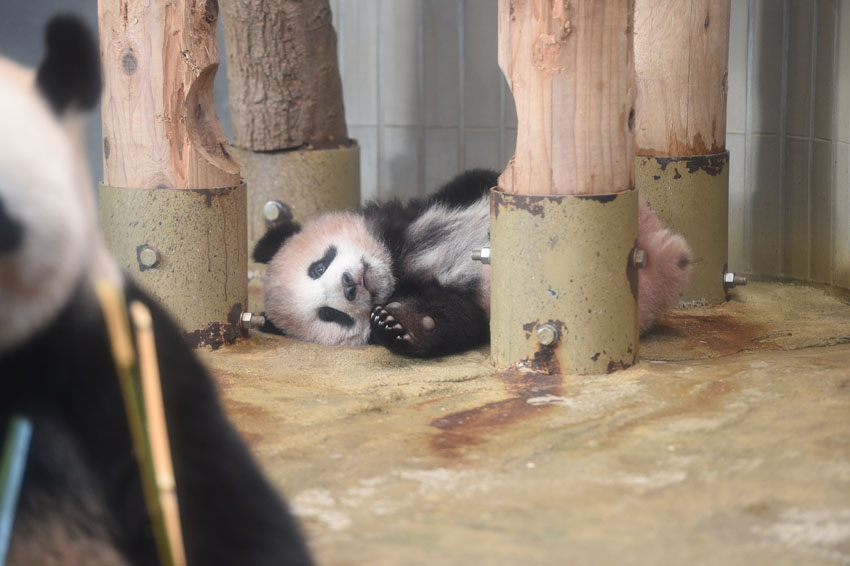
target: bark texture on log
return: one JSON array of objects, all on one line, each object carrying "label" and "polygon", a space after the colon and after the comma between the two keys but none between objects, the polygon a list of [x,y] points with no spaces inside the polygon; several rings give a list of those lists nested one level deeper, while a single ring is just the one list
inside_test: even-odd
[{"label": "bark texture on log", "polygon": [[224,31],[226,42],[233,145],[251,151],[274,151],[301,147],[330,148],[348,144],[341,84],[336,53],[337,41],[328,0],[229,0],[222,3]]},{"label": "bark texture on log", "polygon": [[636,107],[636,138],[637,154],[641,156],[683,156],[716,154],[725,151],[728,47],[730,16],[730,0],[636,0],[635,17],[635,62],[637,82]]},{"label": "bark texture on log", "polygon": [[169,2],[131,2],[124,0],[99,0],[99,29],[104,78],[102,110],[103,130],[104,180],[107,185],[131,188],[210,188],[236,186],[239,181],[239,168],[228,152],[226,136],[220,126],[213,106],[213,80],[218,67],[217,34],[218,7],[216,0],[173,0]]},{"label": "bark texture on log", "polygon": [[634,0],[499,0],[499,63],[506,76],[516,103],[518,128],[515,154],[500,179],[500,187],[507,192],[531,194],[596,194],[620,192],[634,188],[634,65],[632,56]]}]

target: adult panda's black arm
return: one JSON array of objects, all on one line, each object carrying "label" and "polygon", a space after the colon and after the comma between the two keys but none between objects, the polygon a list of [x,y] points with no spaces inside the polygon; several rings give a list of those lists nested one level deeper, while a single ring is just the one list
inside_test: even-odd
[{"label": "adult panda's black arm", "polygon": [[308,565],[311,560],[295,523],[282,500],[263,476],[253,458],[227,419],[219,403],[213,383],[193,352],[186,347],[180,330],[157,304],[132,284],[127,289],[127,301],[137,298],[146,303],[153,313],[157,350],[162,374],[163,394],[174,462],[180,509],[189,564],[216,565]]},{"label": "adult panda's black arm", "polygon": [[33,431],[10,547],[11,563],[43,563],[46,555],[56,563],[86,563],[99,566],[111,562],[98,559],[92,549],[116,553],[133,564],[156,564],[156,554],[149,520],[145,512],[140,482],[114,365],[99,309],[95,308],[93,293],[80,286],[65,307],[48,326],[12,350],[0,354],[0,434],[15,414],[31,420]]},{"label": "adult panda's black arm", "polygon": [[[34,531],[35,547],[43,547],[45,555],[75,557],[64,538],[50,539],[50,517],[58,516],[67,532],[106,543],[133,565],[144,566],[158,563],[119,385],[101,313],[89,289],[83,286],[54,322],[27,343],[0,357],[0,433],[11,415],[22,414],[31,418],[35,427],[19,508],[19,518]],[[126,290],[128,300],[139,299],[152,311],[186,552],[189,564],[216,566],[250,565],[267,566],[311,564],[307,549],[286,506],[266,479],[222,411],[210,376],[185,342],[179,328],[158,305],[131,283]],[[89,556],[88,565],[115,564]],[[25,532],[17,540],[28,539]]]},{"label": "adult panda's black arm", "polygon": [[487,343],[489,339],[489,317],[478,302],[479,288],[477,283],[464,287],[459,286],[445,287],[434,281],[415,283],[408,281],[402,282],[384,306],[375,307],[371,319],[372,330],[370,336],[370,343],[383,345],[393,352],[407,356],[424,358],[441,356],[469,350]]}]

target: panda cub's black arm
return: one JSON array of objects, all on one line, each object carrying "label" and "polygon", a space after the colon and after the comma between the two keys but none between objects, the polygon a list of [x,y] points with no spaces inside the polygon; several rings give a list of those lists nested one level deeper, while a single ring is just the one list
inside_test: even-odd
[{"label": "panda cub's black arm", "polygon": [[478,302],[478,286],[462,287],[445,287],[434,281],[419,285],[407,283],[400,286],[385,305],[377,306],[372,311],[370,342],[384,346],[394,353],[423,358],[436,357],[465,351],[481,346],[489,341],[489,317]]}]

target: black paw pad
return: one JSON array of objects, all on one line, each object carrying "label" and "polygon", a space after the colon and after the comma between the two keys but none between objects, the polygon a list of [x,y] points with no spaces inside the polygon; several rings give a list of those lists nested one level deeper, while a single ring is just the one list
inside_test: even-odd
[{"label": "black paw pad", "polygon": [[375,306],[370,317],[373,337],[377,342],[389,347],[405,340],[410,341],[411,339],[409,335],[405,330],[401,323],[382,306]]}]

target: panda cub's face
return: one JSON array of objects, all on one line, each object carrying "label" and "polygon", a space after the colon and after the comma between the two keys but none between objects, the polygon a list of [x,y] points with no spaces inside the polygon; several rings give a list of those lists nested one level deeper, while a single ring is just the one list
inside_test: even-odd
[{"label": "panda cub's face", "polygon": [[0,194],[0,311],[4,320],[0,324],[0,353],[13,347],[44,327],[68,299],[78,283],[88,261],[87,236],[94,231],[93,216],[84,206],[82,191],[90,190],[83,165],[79,161],[71,122],[57,116],[37,87],[34,72],[0,57]]},{"label": "panda cub's face", "polygon": [[347,212],[326,215],[310,223],[286,242],[270,261],[264,279],[264,298],[266,313],[272,322],[293,338],[325,344],[355,345],[367,343],[370,331],[369,317],[374,304],[386,301],[394,289],[395,283],[392,273],[390,254],[386,247],[370,233],[362,216]]}]

